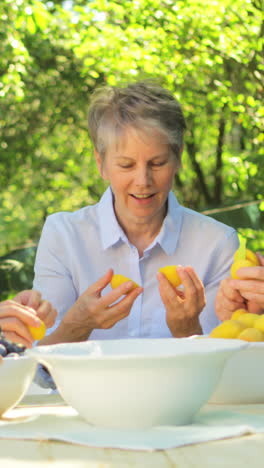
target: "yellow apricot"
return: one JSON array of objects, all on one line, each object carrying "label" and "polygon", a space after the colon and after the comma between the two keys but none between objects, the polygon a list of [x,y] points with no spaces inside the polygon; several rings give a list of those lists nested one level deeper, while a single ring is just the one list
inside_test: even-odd
[{"label": "yellow apricot", "polygon": [[247,309],[239,308],[241,309],[237,309],[232,313],[231,318],[233,320],[237,320],[239,316],[240,317],[243,314],[248,313]]},{"label": "yellow apricot", "polygon": [[168,265],[170,266],[166,266],[159,268],[159,272],[163,273],[171,284],[172,286],[177,287],[183,282],[177,272],[177,266],[175,265]]},{"label": "yellow apricot", "polygon": [[237,322],[238,321],[243,324],[247,327],[249,328],[254,327],[255,320],[256,321],[259,317],[259,315],[252,313],[248,313],[250,312],[243,314],[242,314],[237,318]]},{"label": "yellow apricot", "polygon": [[251,328],[246,328],[236,337],[239,339],[244,340],[250,342],[260,342],[264,341],[264,332],[253,327],[249,327]]},{"label": "yellow apricot", "polygon": [[256,266],[259,266],[260,264],[259,260],[256,254],[252,251],[248,249],[246,249],[246,259],[250,261],[250,262]]},{"label": "yellow apricot", "polygon": [[[258,266],[260,264],[257,256],[252,250],[248,249],[246,249],[246,257],[245,259],[251,262],[254,266]],[[234,255],[234,261],[240,260],[239,259],[239,257],[238,250],[237,250]]]},{"label": "yellow apricot", "polygon": [[264,332],[264,315],[260,315],[256,321],[254,323],[254,328],[255,328],[263,332]]},{"label": "yellow apricot", "polygon": [[46,327],[43,321],[42,321],[39,327],[28,326],[30,333],[34,339],[35,340],[40,340],[45,337],[46,331]]},{"label": "yellow apricot", "polygon": [[224,321],[212,330],[209,336],[212,338],[225,338],[230,339],[237,338],[237,337],[245,327],[244,325],[236,320],[228,320]]},{"label": "yellow apricot", "polygon": [[232,278],[235,279],[239,279],[239,277],[236,273],[239,268],[246,267],[250,267],[254,266],[254,264],[248,260],[244,259],[239,259],[241,260],[236,260],[231,266],[230,273]]},{"label": "yellow apricot", "polygon": [[131,288],[128,292],[129,292],[138,287],[140,286],[135,282],[133,281],[129,278],[124,276],[125,275],[118,274],[114,274],[112,278],[110,283],[112,288],[116,288],[125,282],[130,281],[132,281],[133,284]]}]

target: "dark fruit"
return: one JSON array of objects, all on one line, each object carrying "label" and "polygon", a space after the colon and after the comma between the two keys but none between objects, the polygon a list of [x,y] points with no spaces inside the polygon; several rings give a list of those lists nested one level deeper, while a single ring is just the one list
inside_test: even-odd
[{"label": "dark fruit", "polygon": [[24,345],[12,342],[5,337],[3,332],[0,327],[0,356],[5,357],[14,357],[23,354],[26,348]]}]

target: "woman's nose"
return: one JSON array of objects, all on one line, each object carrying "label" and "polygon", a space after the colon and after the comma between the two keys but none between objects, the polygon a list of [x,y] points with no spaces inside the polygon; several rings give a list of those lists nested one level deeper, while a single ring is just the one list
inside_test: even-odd
[{"label": "woman's nose", "polygon": [[144,186],[151,184],[152,180],[152,172],[150,167],[145,166],[143,167],[138,168],[136,175],[136,181],[137,185]]}]

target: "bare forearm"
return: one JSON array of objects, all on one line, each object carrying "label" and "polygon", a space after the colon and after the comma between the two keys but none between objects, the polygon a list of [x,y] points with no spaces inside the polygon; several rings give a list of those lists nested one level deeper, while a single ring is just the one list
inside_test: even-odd
[{"label": "bare forearm", "polygon": [[79,342],[86,341],[92,332],[94,330],[87,330],[82,327],[74,327],[67,323],[61,322],[56,330],[49,335],[45,337],[40,341],[39,340],[38,345],[49,345],[61,343]]}]

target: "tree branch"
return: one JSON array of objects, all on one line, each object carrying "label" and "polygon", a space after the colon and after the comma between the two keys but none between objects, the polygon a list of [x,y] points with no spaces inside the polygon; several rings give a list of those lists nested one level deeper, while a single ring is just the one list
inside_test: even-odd
[{"label": "tree branch", "polygon": [[206,202],[211,205],[212,199],[212,198],[208,190],[202,170],[196,158],[197,149],[195,143],[194,139],[193,130],[191,131],[192,135],[192,141],[186,142],[187,151],[193,167],[197,175],[197,176],[199,183],[201,189]]}]

